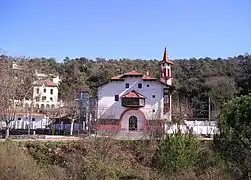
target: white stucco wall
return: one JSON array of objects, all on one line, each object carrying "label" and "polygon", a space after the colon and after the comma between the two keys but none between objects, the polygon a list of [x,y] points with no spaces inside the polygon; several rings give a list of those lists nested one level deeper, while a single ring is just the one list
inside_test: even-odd
[{"label": "white stucco wall", "polygon": [[[38,86],[34,86],[33,91],[34,108],[35,107],[38,105],[40,109],[42,105],[43,104],[46,109],[46,106],[52,108],[50,107],[54,107],[52,106],[53,104],[55,108],[56,107],[58,107],[58,87],[54,87]],[[42,98],[43,96],[47,98],[44,101]],[[36,97],[39,97],[39,101],[36,101]],[[53,92],[51,95],[51,90],[53,90]],[[37,89],[39,89],[39,92],[37,92]],[[46,90],[46,92],[43,91]]]},{"label": "white stucco wall", "polygon": [[[98,88],[98,119],[119,119],[122,113],[126,108],[121,105],[121,96],[133,90],[137,91],[146,97],[145,103],[145,107],[139,108],[145,114],[147,119],[163,118],[163,91],[164,85],[158,82],[150,81],[144,81],[139,77],[128,77],[123,81],[112,81]],[[119,101],[115,101],[115,95],[119,95]],[[125,89],[125,83],[129,83],[129,88]],[[142,83],[142,88],[138,88],[138,83]],[[155,94],[155,98],[151,97]],[[149,85],[149,87],[146,86]],[[155,110],[155,112],[152,111]]]},{"label": "white stucco wall", "polygon": [[[218,134],[219,132],[218,126],[216,121],[210,121],[212,122],[206,121],[184,121],[185,125],[180,125],[179,128],[180,129],[182,133],[189,133],[189,130],[191,130],[193,134],[200,135],[211,135]],[[172,134],[178,132],[178,126],[177,124],[173,124],[165,127],[165,130],[167,134]]]},{"label": "white stucco wall", "polygon": [[[10,127],[13,129],[28,129],[28,126],[30,122],[31,122],[31,129],[47,128],[46,127],[48,124],[49,126],[50,120],[44,116],[32,116],[32,119],[33,117],[35,121],[30,120],[29,117],[28,117],[21,115],[20,116],[16,116],[15,120],[11,122]],[[0,128],[2,128],[6,127],[6,125],[4,121],[1,121],[0,124]]]}]

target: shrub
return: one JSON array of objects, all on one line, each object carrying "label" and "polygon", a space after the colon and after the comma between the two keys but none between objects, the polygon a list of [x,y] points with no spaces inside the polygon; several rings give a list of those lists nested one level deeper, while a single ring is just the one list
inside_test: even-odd
[{"label": "shrub", "polygon": [[23,180],[23,179],[27,180],[31,180],[36,179],[43,180],[51,179],[46,173],[46,172],[41,169],[32,158],[32,157],[28,155],[15,143],[10,141],[8,141],[0,143],[0,179],[12,179]]},{"label": "shrub", "polygon": [[229,163],[234,170],[234,171],[238,172],[236,176],[243,178],[248,175],[248,162],[250,162],[251,154],[251,140],[250,142],[251,136],[251,92],[248,95],[237,97],[225,104],[221,112],[220,117],[220,131],[221,131],[220,135],[215,137],[214,143],[216,148],[225,158]]},{"label": "shrub", "polygon": [[157,168],[161,173],[165,173],[168,174],[186,170],[191,169],[198,163],[199,157],[199,143],[196,139],[192,137],[187,135],[178,134],[174,134],[168,136],[161,142],[157,148],[157,150],[153,158],[153,166]]}]

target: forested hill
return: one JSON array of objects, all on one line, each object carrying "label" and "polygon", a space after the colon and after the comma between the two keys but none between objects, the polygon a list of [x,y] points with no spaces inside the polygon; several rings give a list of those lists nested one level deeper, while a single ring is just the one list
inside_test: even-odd
[{"label": "forested hill", "polygon": [[[247,92],[251,85],[251,55],[246,54],[226,59],[212,59],[208,58],[192,59],[182,59],[174,60],[173,70],[174,82],[176,89],[174,93],[174,97],[186,97],[194,106],[201,107],[203,103],[207,102],[209,95],[213,103],[220,105],[227,100],[231,98],[236,94]],[[95,95],[98,85],[108,80],[112,76],[133,70],[141,72],[145,72],[148,70],[152,76],[159,77],[159,71],[158,60],[144,60],[138,59],[134,60],[126,59],[113,59],[107,60],[102,58],[98,58],[95,60],[91,60],[84,57],[73,59],[66,57],[60,64],[53,58],[48,59],[44,58],[28,59],[36,68],[49,73],[58,73],[62,80],[60,87],[60,98],[64,100],[74,99],[74,97],[79,89],[88,88],[90,89],[93,95]]]}]

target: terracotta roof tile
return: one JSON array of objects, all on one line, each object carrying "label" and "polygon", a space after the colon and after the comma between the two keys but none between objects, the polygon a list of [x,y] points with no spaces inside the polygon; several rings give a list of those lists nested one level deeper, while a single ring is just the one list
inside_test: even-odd
[{"label": "terracotta roof tile", "polygon": [[113,80],[122,80],[126,77],[131,76],[142,76],[142,80],[157,80],[157,78],[152,77],[148,75],[145,75],[142,73],[134,71],[133,71],[120,75],[115,76],[110,79]]},{"label": "terracotta roof tile", "polygon": [[54,87],[58,85],[52,81],[48,79],[45,81],[45,82],[47,86],[52,87]]},{"label": "terracotta roof tile", "polygon": [[128,72],[122,75],[123,76],[143,76],[143,73],[138,72],[134,71],[130,71],[132,72]]},{"label": "terracotta roof tile", "polygon": [[51,87],[55,87],[58,85],[49,79],[45,79],[47,80],[39,80],[34,82],[34,85],[42,86],[44,84],[46,86]]},{"label": "terracotta roof tile", "polygon": [[131,91],[122,96],[122,98],[147,98],[145,96],[134,90],[132,91]]},{"label": "terracotta roof tile", "polygon": [[123,75],[118,75],[113,77],[112,76],[111,80],[117,80],[121,79],[121,76]]},{"label": "terracotta roof tile", "polygon": [[152,77],[148,75],[143,75],[142,80],[157,80],[157,78]]}]

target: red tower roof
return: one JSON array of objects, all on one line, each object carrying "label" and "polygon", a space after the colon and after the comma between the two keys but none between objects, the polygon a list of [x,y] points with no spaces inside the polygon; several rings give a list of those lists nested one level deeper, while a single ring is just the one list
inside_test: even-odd
[{"label": "red tower roof", "polygon": [[166,49],[166,46],[165,48],[163,58],[163,60],[158,63],[164,63],[173,64],[173,62],[169,60],[168,53]]}]

